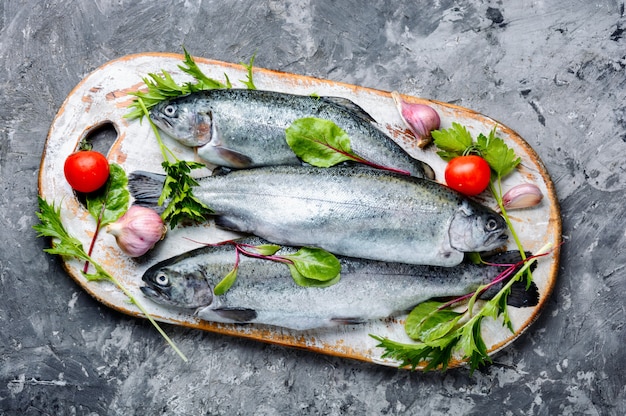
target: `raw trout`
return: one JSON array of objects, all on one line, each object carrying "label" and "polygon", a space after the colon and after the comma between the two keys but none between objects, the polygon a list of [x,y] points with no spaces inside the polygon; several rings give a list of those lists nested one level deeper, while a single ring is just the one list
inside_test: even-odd
[{"label": "raw trout", "polygon": [[316,117],[332,121],[344,130],[350,138],[353,152],[367,160],[382,166],[405,170],[416,176],[434,179],[434,172],[429,165],[411,157],[387,135],[373,125],[374,120],[357,105],[344,98],[304,96],[268,91],[237,89],[218,89],[195,93],[158,104],[150,111],[150,118],[164,132],[184,145],[197,148],[197,153],[200,158],[214,165],[233,168],[246,168],[273,165],[297,165],[302,164],[286,142],[285,131],[295,120],[306,117]]},{"label": "raw trout", "polygon": [[[495,212],[434,181],[373,169],[357,167],[318,168],[298,166],[273,166],[253,169],[237,170],[200,179],[194,193],[196,197],[214,210],[216,224],[227,229],[252,234],[281,245],[318,247],[338,255],[383,261],[444,266],[455,266],[463,260],[464,252],[476,252],[493,250],[503,245],[507,239],[507,227],[503,218]],[[161,193],[162,182],[150,182],[150,176],[136,172],[129,175],[129,189],[139,204],[146,205],[145,196],[152,197],[153,204]]]},{"label": "raw trout", "polygon": [[[481,285],[491,282],[505,268],[497,266],[476,265],[468,262],[453,268],[447,268],[376,262],[351,258],[339,257],[342,268],[340,281],[328,288],[300,287],[292,279],[287,265],[261,259],[246,257],[240,259],[236,283],[225,293],[218,296],[213,293],[213,288],[233,267],[235,260],[235,249],[231,246],[199,248],[153,265],[143,275],[144,286],[140,287],[145,296],[157,303],[180,308],[195,309],[198,317],[208,321],[227,323],[259,323],[300,330],[348,324],[355,324],[377,319],[385,319],[408,311],[418,304],[434,297],[460,296],[474,291]],[[515,283],[508,298],[509,305],[519,307],[537,305],[539,295],[535,285],[526,291],[525,285]],[[505,252],[487,260],[496,263],[517,263],[520,259],[519,252]],[[493,296],[502,286],[490,288],[482,297]],[[241,243],[256,245],[266,243],[257,239],[247,239]],[[283,248],[279,254],[293,253],[295,249]]]}]

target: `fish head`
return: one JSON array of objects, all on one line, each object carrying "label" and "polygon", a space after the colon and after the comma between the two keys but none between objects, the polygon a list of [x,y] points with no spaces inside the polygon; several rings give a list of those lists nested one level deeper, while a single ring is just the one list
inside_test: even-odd
[{"label": "fish head", "polygon": [[160,129],[168,135],[182,144],[189,147],[197,147],[202,146],[210,142],[213,135],[212,123],[213,117],[210,109],[202,109],[192,97],[182,97],[182,98],[162,102],[158,104],[150,110],[150,118],[154,123]]},{"label": "fish head", "polygon": [[209,305],[213,302],[213,292],[212,288],[206,279],[201,269],[189,269],[168,265],[163,262],[153,266],[146,271],[142,278],[145,285],[140,288],[143,294],[154,302],[170,306],[185,308],[196,308]]},{"label": "fish head", "polygon": [[489,208],[465,199],[459,204],[459,208],[455,213],[449,227],[448,233],[451,247],[462,252],[477,252],[493,250],[502,246],[508,239],[507,230],[508,232],[507,224],[502,216]]}]

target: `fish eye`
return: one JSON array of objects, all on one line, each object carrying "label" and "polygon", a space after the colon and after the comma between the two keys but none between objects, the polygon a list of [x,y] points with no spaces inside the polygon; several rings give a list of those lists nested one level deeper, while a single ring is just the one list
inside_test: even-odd
[{"label": "fish eye", "polygon": [[176,114],[176,110],[175,106],[171,105],[167,105],[164,109],[163,112],[165,115],[171,117],[175,115]]},{"label": "fish eye", "polygon": [[169,279],[167,275],[163,273],[160,273],[155,276],[155,282],[160,285],[165,286],[169,285]]},{"label": "fish eye", "polygon": [[486,223],[485,226],[485,230],[488,231],[495,231],[498,227],[498,222],[493,218],[489,218]]}]

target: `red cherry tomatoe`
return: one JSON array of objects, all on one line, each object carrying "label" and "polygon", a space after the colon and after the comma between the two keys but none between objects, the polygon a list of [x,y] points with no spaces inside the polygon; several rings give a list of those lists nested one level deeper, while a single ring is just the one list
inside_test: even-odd
[{"label": "red cherry tomatoe", "polygon": [[465,155],[452,158],[446,167],[444,174],[446,183],[449,187],[465,195],[472,196],[478,195],[488,187],[490,181],[491,171],[487,162],[481,157],[477,155]]},{"label": "red cherry tomatoe", "polygon": [[87,193],[94,192],[103,186],[106,182],[109,176],[109,164],[105,156],[98,152],[91,150],[79,150],[68,157],[65,162],[64,167],[64,172],[66,179],[72,188],[78,192]]}]

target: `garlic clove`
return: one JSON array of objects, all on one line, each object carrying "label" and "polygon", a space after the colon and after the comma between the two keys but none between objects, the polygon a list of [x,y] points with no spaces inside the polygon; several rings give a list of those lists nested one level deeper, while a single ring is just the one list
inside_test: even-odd
[{"label": "garlic clove", "polygon": [[417,143],[418,147],[423,148],[429,144],[432,140],[431,132],[440,128],[440,118],[437,112],[431,107],[424,104],[408,103],[402,99],[400,94],[395,90],[391,93],[401,118],[417,139]]},{"label": "garlic clove", "polygon": [[115,222],[107,226],[106,231],[115,237],[117,243],[121,250],[132,257],[138,257],[144,254],[152,248],[156,243],[164,238],[167,230],[167,228],[160,216],[157,212],[149,208],[138,206],[131,206],[127,212]]},{"label": "garlic clove", "polygon": [[529,183],[522,183],[524,184],[517,185],[513,187],[503,195],[502,201],[505,209],[519,209],[532,207],[537,205],[541,202],[543,195],[540,189],[536,185]]}]

